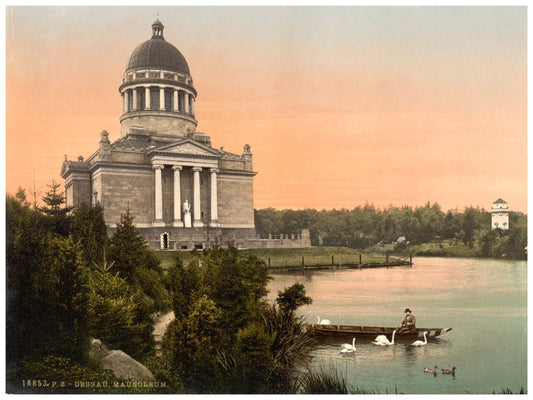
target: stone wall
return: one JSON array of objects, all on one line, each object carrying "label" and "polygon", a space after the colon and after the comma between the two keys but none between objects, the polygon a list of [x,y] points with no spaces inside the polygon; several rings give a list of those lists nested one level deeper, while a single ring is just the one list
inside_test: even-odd
[{"label": "stone wall", "polygon": [[151,223],[154,218],[154,198],[153,194],[154,182],[154,175],[152,169],[138,169],[134,170],[130,169],[126,171],[112,168],[101,168],[93,177],[93,190],[98,192],[98,199],[104,210],[104,217],[107,223],[116,223],[120,221],[120,216],[125,213],[129,209],[131,214],[135,217],[134,222],[137,224],[144,224]]},{"label": "stone wall", "polygon": [[[163,248],[162,243],[163,235],[166,235],[168,250],[190,250],[195,248],[200,249],[210,248],[216,245],[224,247],[232,245],[240,249],[251,248],[300,248],[311,247],[311,243],[309,230],[304,229],[301,234],[285,234],[274,236],[271,235],[267,238],[261,238],[256,235],[255,229],[242,229],[206,228],[192,228],[174,227],[166,226],[168,227],[137,228],[140,234],[150,247],[155,250],[159,250]],[[108,234],[111,235],[115,232],[116,228],[108,228]]]},{"label": "stone wall", "polygon": [[243,242],[241,246],[249,248],[302,248],[311,247],[310,233],[308,229],[302,229],[302,234],[290,234],[270,235],[266,238],[262,238],[258,237],[254,239],[249,239]]},{"label": "stone wall", "polygon": [[246,228],[245,227],[254,227],[253,186],[253,177],[245,176],[233,176],[220,173],[218,181],[218,219],[222,227]]},{"label": "stone wall", "polygon": [[91,184],[88,172],[87,176],[81,179],[79,177],[75,177],[67,184],[65,186],[66,205],[70,207],[71,206],[78,207],[85,203],[86,204],[90,205],[92,200],[91,193]]}]

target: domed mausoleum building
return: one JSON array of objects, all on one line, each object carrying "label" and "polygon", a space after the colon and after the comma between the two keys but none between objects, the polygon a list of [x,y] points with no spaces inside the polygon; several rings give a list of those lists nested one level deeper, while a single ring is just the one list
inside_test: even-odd
[{"label": "domed mausoleum building", "polygon": [[210,137],[196,131],[195,104],[197,95],[187,61],[177,48],[165,40],[163,24],[158,20],[152,24],[152,37],[135,48],[127,64],[119,91],[123,101],[120,137],[111,144],[107,131],[102,132],[97,150],[85,160],[81,156],[75,161],[65,158],[60,174],[64,178],[67,205],[76,207],[82,204],[99,204],[103,207],[105,219],[111,234],[122,214],[129,210],[140,233],[152,248],[184,249],[208,247],[216,243],[225,244],[232,242],[242,246],[252,246],[255,239],[253,195],[253,179],[256,174],[253,170],[250,146],[244,145],[241,154],[236,154],[212,147]]}]

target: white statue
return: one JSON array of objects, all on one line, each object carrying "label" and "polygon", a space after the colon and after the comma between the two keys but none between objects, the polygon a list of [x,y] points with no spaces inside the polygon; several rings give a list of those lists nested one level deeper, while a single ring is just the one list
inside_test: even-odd
[{"label": "white statue", "polygon": [[183,216],[184,226],[186,227],[190,227],[192,226],[191,222],[190,205],[187,199],[185,201],[183,204]]}]

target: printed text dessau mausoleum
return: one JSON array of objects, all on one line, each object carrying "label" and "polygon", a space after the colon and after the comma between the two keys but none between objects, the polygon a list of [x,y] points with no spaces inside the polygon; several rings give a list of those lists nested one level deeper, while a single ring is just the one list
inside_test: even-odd
[{"label": "printed text dessau mausoleum", "polygon": [[212,147],[210,136],[196,131],[195,102],[197,95],[187,62],[178,49],[164,39],[162,23],[157,19],[152,25],[152,37],[134,49],[127,65],[119,90],[123,100],[120,138],[111,144],[106,130],[101,133],[98,149],[85,161],[81,156],[73,162],[65,157],[61,171],[65,184],[67,206],[78,206],[82,204],[99,204],[103,207],[105,220],[111,233],[122,215],[129,211],[139,232],[152,248],[185,249],[209,247],[216,243],[224,245],[232,242],[239,247],[297,247],[309,245],[308,232],[286,240],[285,244],[256,238],[254,221],[253,184],[254,175],[250,145],[244,145],[242,153],[236,154]]}]

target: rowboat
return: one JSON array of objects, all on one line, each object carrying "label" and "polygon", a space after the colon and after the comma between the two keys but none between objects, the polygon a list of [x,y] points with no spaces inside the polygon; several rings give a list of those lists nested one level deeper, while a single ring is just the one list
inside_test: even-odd
[{"label": "rowboat", "polygon": [[[374,339],[378,335],[385,335],[391,338],[393,331],[397,328],[391,327],[354,326],[352,325],[334,325],[312,324],[306,324],[305,326],[306,330],[310,331],[314,334],[322,336],[346,336],[365,337]],[[452,330],[451,326],[450,328],[417,328],[415,332],[405,333],[396,333],[395,340],[423,338],[423,334],[425,331],[428,339],[437,337]]]}]

